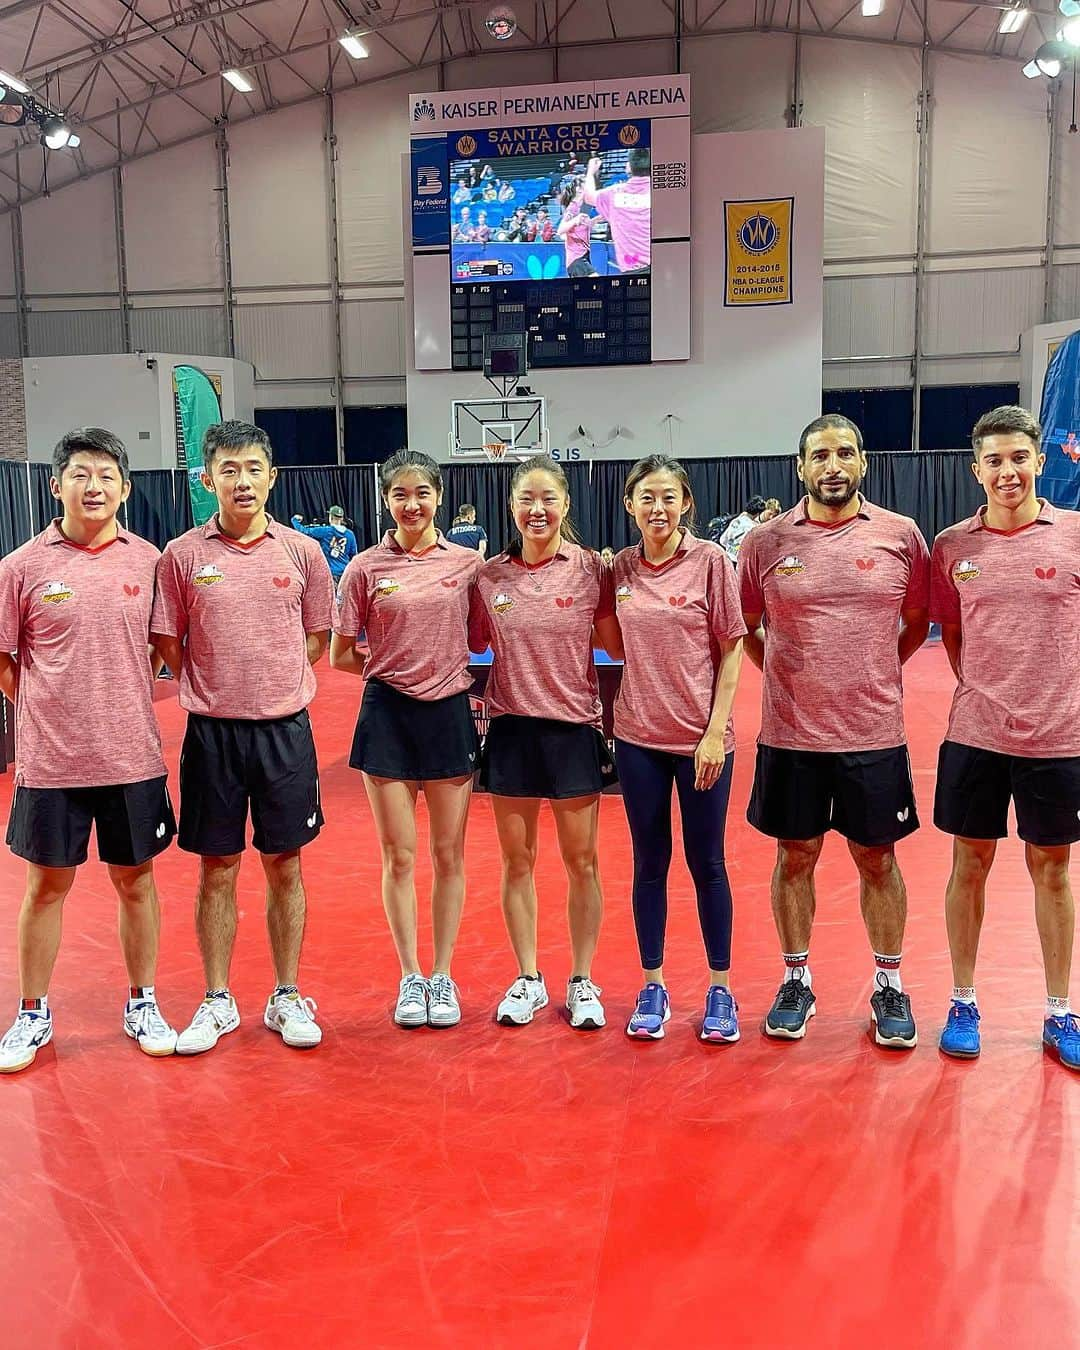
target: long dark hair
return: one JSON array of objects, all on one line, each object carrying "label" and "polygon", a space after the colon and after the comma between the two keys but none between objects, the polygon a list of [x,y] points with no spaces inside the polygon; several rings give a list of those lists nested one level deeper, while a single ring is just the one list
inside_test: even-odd
[{"label": "long dark hair", "polygon": [[382,495],[386,498],[395,479],[401,473],[407,470],[414,471],[427,480],[437,494],[442,494],[443,482],[440,467],[431,457],[419,451],[403,448],[382,463],[380,467],[380,487]]},{"label": "long dark hair", "polygon": [[[509,492],[509,504],[512,524],[513,522],[513,498],[518,485],[532,472],[541,471],[550,474],[555,480],[569,503],[570,499],[569,483],[561,464],[544,454],[538,454],[519,464],[512,475]],[[575,543],[580,543],[579,537],[568,514],[561,521],[560,532],[563,538]],[[519,536],[512,539],[506,551],[510,557],[522,557],[522,540]]]},{"label": "long dark hair", "polygon": [[696,525],[695,504],[690,480],[683,464],[672,456],[658,453],[644,457],[636,462],[628,472],[624,485],[624,497],[632,499],[635,488],[642,480],[651,474],[664,471],[676,478],[683,490],[684,498],[689,504],[681,525],[690,534],[695,533]]}]

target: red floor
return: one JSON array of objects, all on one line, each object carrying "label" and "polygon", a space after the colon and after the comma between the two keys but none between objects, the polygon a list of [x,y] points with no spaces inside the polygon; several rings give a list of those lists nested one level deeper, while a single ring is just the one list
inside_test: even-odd
[{"label": "red floor", "polygon": [[[323,667],[316,716],[329,825],[307,859],[311,912],[301,987],[318,1000],[326,1040],[317,1052],[291,1052],[260,1026],[269,975],[256,861],[246,861],[234,985],[246,1024],[208,1057],[150,1061],[118,1034],[124,979],[114,932],[114,904],[100,865],[87,865],[68,904],[66,940],[51,993],[57,1038],[29,1072],[0,1081],[0,1342],[15,1347],[481,1347],[547,1350],[701,1344],[733,1346],[1068,1347],[1080,1345],[1080,1081],[1040,1053],[1042,987],[1029,889],[1015,839],[1003,848],[992,882],[980,984],[985,1050],[978,1064],[946,1062],[934,1048],[950,985],[941,908],[949,844],[928,826],[900,848],[912,903],[904,971],[924,1042],[910,1057],[877,1050],[866,1034],[871,969],[851,867],[834,840],[822,860],[812,959],[820,1011],[805,1042],[777,1046],[757,1030],[780,973],[767,893],[771,848],[743,822],[757,721],[757,675],[748,669],[737,707],[741,738],[728,849],[736,898],[735,980],[745,1035],[737,1047],[702,1046],[695,1037],[704,965],[685,869],[675,873],[667,971],[675,1012],[665,1042],[634,1045],[621,1030],[639,980],[628,903],[629,845],[619,799],[604,800],[602,842],[608,911],[598,964],[611,1026],[597,1035],[572,1034],[553,1004],[532,1027],[512,1032],[491,1024],[492,1007],[514,973],[499,914],[494,833],[487,801],[478,798],[469,832],[472,887],[456,967],[466,1014],[454,1032],[399,1032],[387,1018],[397,974],[378,899],[378,853],[358,778],[345,765],[358,687]],[[190,916],[196,862],[173,849],[159,866],[167,920],[158,986],[166,1012],[183,1025],[203,990]],[[908,720],[923,820],[929,818],[934,761],[951,687],[941,648],[926,648],[910,665]],[[556,992],[568,973],[560,872],[549,827],[542,844],[543,969]],[[0,868],[10,901],[0,933],[0,1011],[15,1008],[14,926],[22,869],[5,851]],[[158,705],[173,766],[182,716],[170,698]],[[0,779],[0,810],[7,811],[11,775]]]}]

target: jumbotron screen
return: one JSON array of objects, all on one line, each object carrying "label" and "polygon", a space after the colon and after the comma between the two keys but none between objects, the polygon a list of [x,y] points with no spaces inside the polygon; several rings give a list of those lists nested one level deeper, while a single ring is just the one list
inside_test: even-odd
[{"label": "jumbotron screen", "polygon": [[[460,158],[450,162],[450,215],[451,283],[460,284],[649,275],[651,264],[651,154],[647,143],[648,123],[623,125],[618,134],[635,144],[598,149],[594,154],[541,154]],[[467,145],[480,138],[458,137]]]}]

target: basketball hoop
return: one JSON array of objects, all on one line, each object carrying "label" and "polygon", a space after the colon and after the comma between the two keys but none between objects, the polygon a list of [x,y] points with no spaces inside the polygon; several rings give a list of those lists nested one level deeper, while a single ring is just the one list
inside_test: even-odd
[{"label": "basketball hoop", "polygon": [[505,442],[501,441],[486,441],[483,445],[483,450],[485,455],[489,462],[499,462],[503,460],[506,454],[507,446]]}]

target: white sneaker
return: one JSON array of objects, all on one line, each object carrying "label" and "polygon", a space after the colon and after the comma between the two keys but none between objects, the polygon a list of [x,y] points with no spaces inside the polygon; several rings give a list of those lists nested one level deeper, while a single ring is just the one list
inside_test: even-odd
[{"label": "white sneaker", "polygon": [[461,1011],[455,982],[445,973],[432,974],[429,984],[428,1024],[433,1027],[448,1027],[458,1024],[461,1019]]},{"label": "white sneaker", "polygon": [[52,1039],[53,1026],[51,1013],[44,1015],[20,1011],[14,1023],[0,1040],[0,1073],[13,1073],[28,1067],[35,1059],[37,1051]]},{"label": "white sneaker", "polygon": [[429,983],[419,972],[405,975],[400,982],[398,996],[393,1017],[394,1022],[399,1026],[412,1028],[426,1025],[428,1020]]},{"label": "white sneaker", "polygon": [[567,988],[566,1004],[572,1028],[592,1030],[604,1027],[606,1020],[604,1010],[600,1000],[601,989],[588,978],[569,981]]},{"label": "white sneaker", "polygon": [[264,1023],[266,1027],[280,1034],[285,1044],[295,1048],[312,1048],[320,1044],[322,1037],[322,1030],[313,1017],[318,1007],[313,999],[302,997],[296,992],[270,996],[264,1015]]},{"label": "white sneaker", "polygon": [[542,974],[538,974],[535,978],[518,977],[507,991],[497,1010],[496,1020],[502,1025],[525,1025],[532,1021],[535,1013],[547,1005],[549,1000]]},{"label": "white sneaker", "polygon": [[196,1012],[190,1025],[178,1035],[175,1049],[177,1054],[196,1054],[205,1052],[215,1047],[221,1036],[236,1029],[240,1024],[240,1018],[235,999],[230,994],[228,998],[208,998],[203,1000]]},{"label": "white sneaker", "polygon": [[157,1057],[169,1056],[175,1052],[177,1044],[177,1033],[164,1019],[155,1001],[141,1000],[127,1003],[124,1014],[123,1027],[125,1034],[136,1041],[140,1049],[146,1054]]}]

